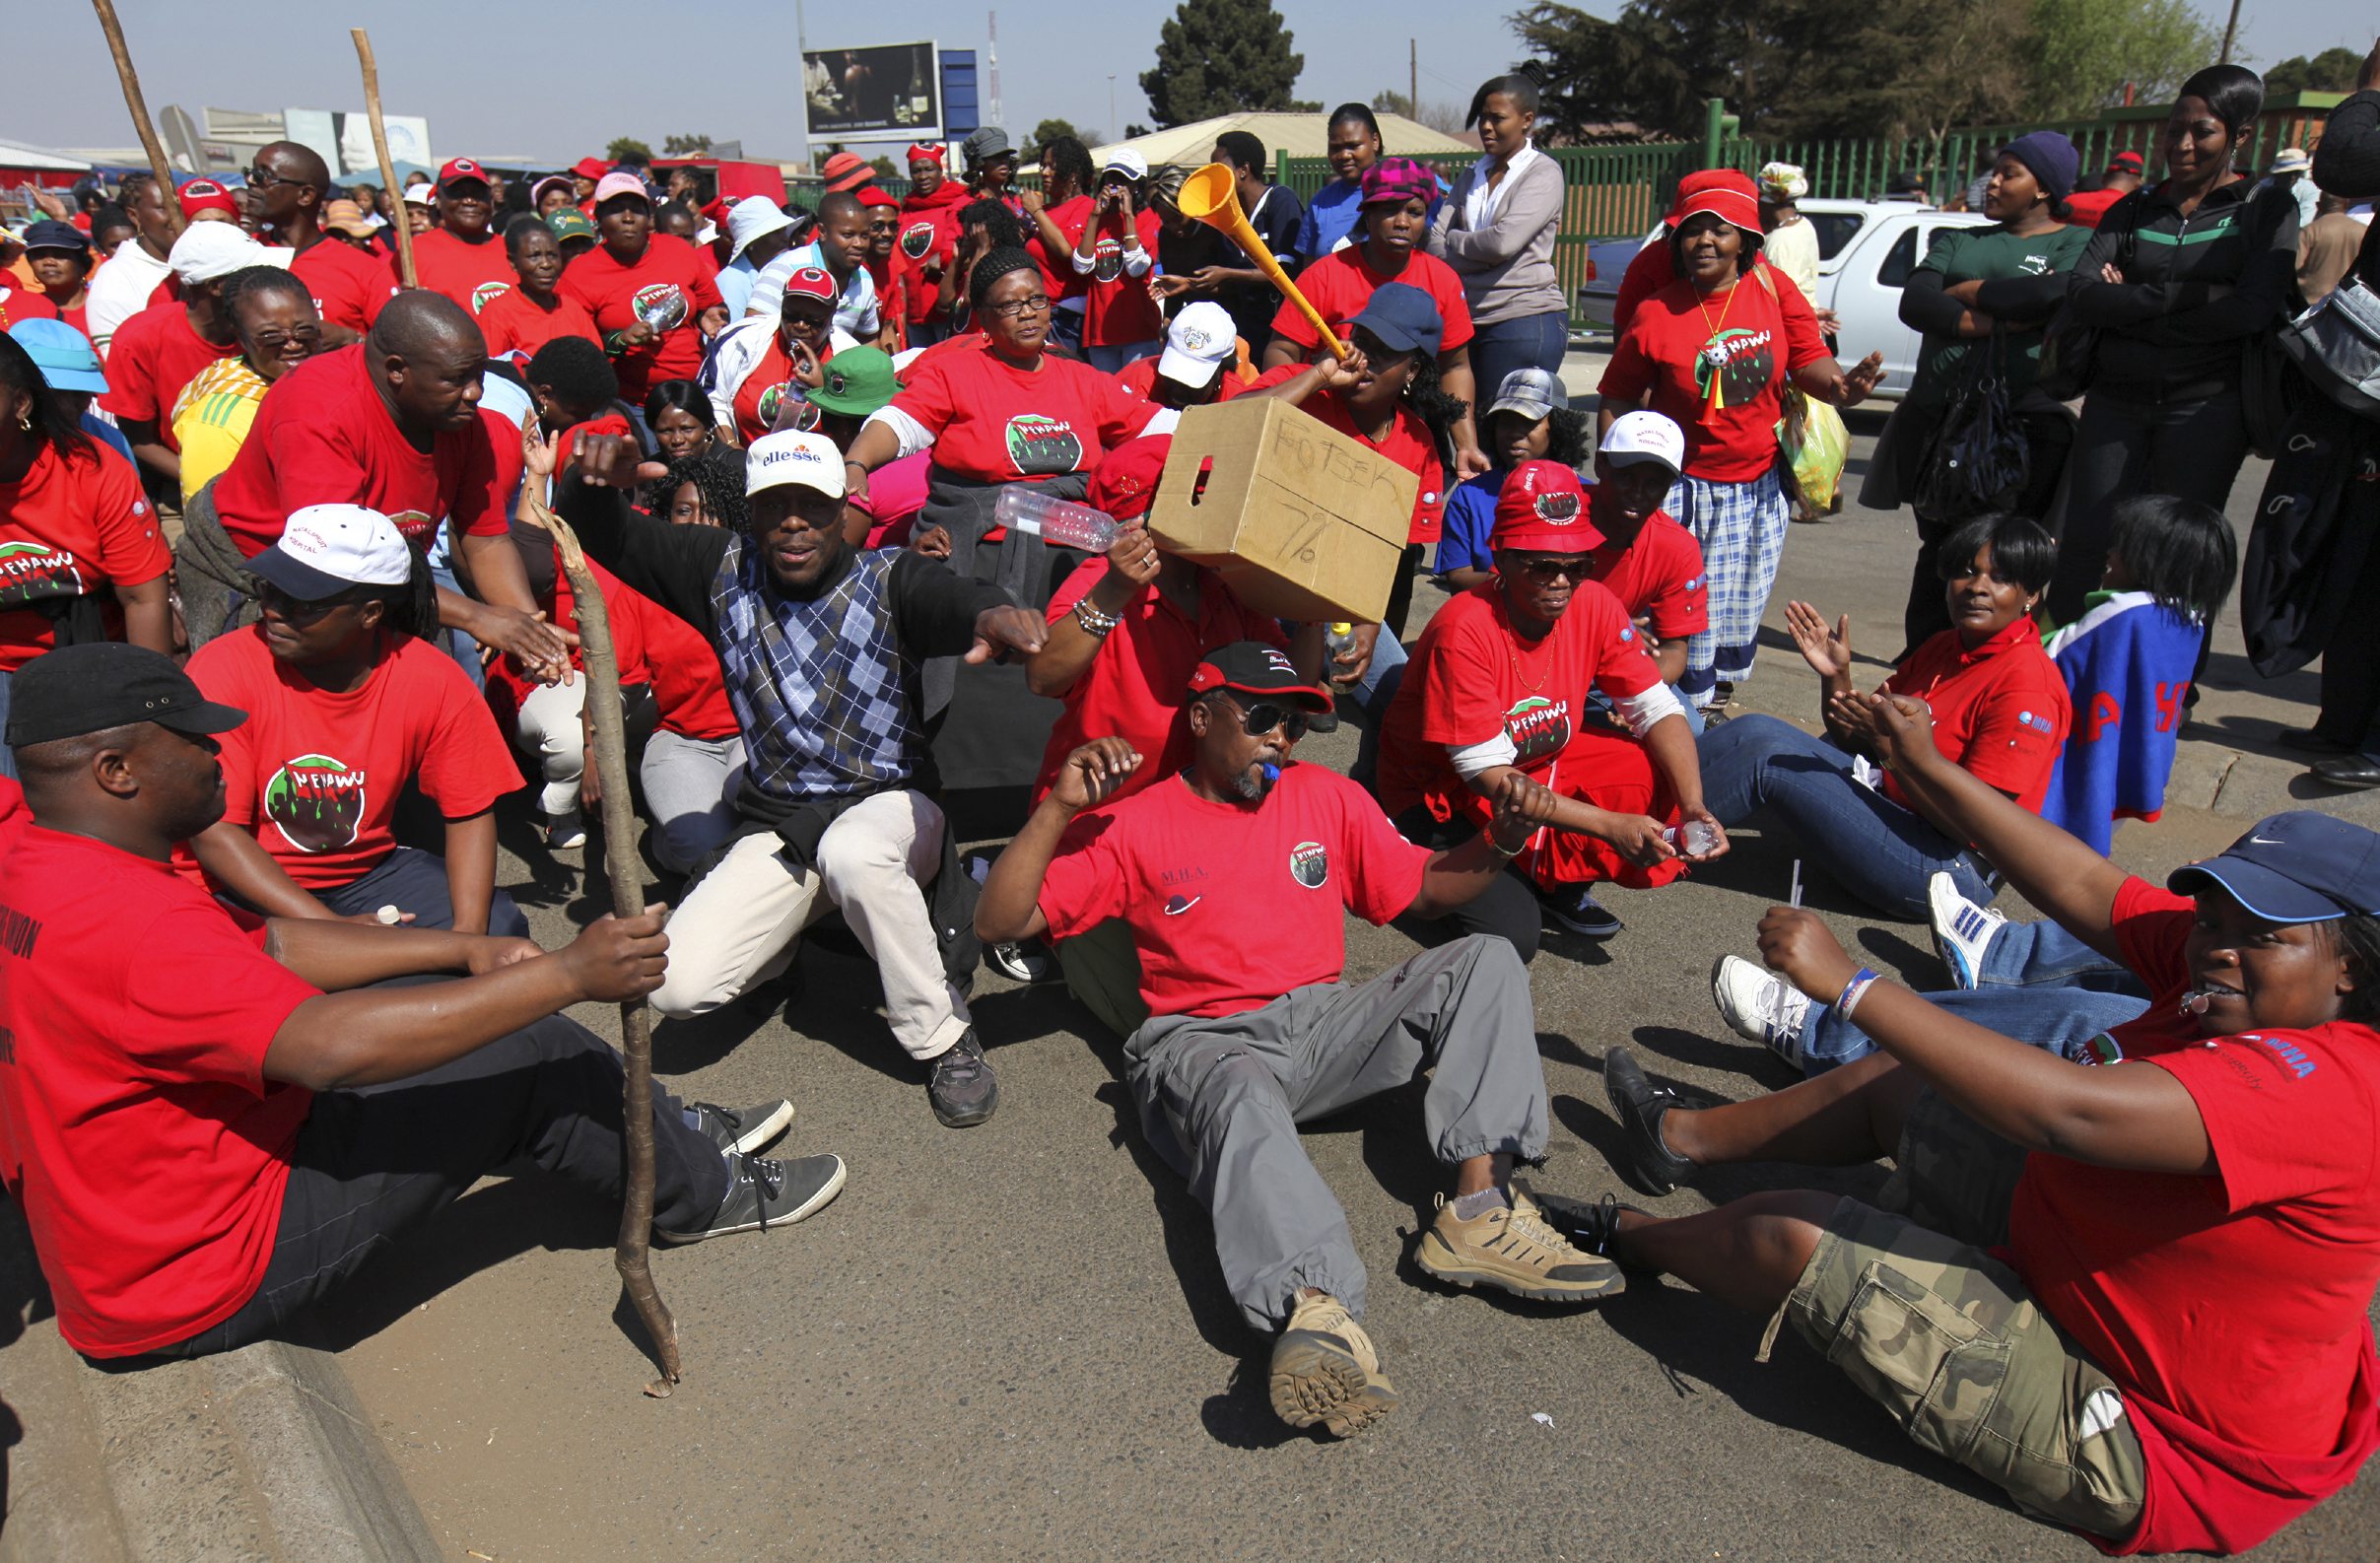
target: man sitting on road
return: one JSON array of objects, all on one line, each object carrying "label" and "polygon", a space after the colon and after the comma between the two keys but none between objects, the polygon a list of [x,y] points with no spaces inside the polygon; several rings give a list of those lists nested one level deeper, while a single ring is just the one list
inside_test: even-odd
[{"label": "man sitting on road", "polygon": [[560,506],[591,556],[629,585],[697,629],[716,649],[747,755],[734,805],[741,819],[736,839],[686,893],[671,923],[681,956],[652,1001],[667,1016],[705,1014],[786,970],[805,926],[838,909],[880,972],[893,1037],[929,1071],[928,1104],[946,1126],[981,1124],[994,1113],[998,1094],[959,985],[980,956],[966,930],[972,889],[931,789],[918,687],[924,658],[963,655],[978,663],[1006,648],[1032,654],[1045,640],[1041,615],[1011,606],[998,587],[963,578],[915,550],[861,552],[845,538],[843,453],[825,438],[784,431],[756,440],[747,456],[748,532],[680,525],[628,510],[621,489],[641,476],[634,441],[581,437],[575,458],[586,482],[565,482]]},{"label": "man sitting on road", "polygon": [[[486,1175],[526,1159],[614,1202],[621,1197],[623,1068],[611,1049],[559,1012],[573,1003],[631,1000],[661,983],[667,944],[656,908],[634,919],[603,918],[552,956],[523,939],[235,916],[170,867],[172,850],[221,817],[226,789],[212,735],[238,727],[245,714],[212,703],[164,655],[120,643],[87,643],[44,654],[15,674],[7,735],[25,790],[0,790],[0,1180],[23,1208],[68,1342],[91,1357],[208,1354],[264,1338]],[[801,1220],[836,1196],[846,1170],[831,1154],[779,1162],[750,1157],[790,1120],[783,1101],[740,1114],[679,1103],[654,1090],[655,1235],[682,1242]],[[371,985],[436,973],[470,974],[428,985]]]},{"label": "man sitting on road", "polygon": [[1571,1248],[1509,1178],[1514,1162],[1536,1159],[1546,1145],[1548,1107],[1526,973],[1510,943],[1477,934],[1414,955],[1366,984],[1344,985],[1344,910],[1380,925],[1406,912],[1432,917],[1485,889],[1554,808],[1553,794],[1515,771],[1500,789],[1491,826],[1453,849],[1434,852],[1406,844],[1354,782],[1290,756],[1309,716],[1332,705],[1279,647],[1240,641],[1206,655],[1190,680],[1193,759],[1182,773],[1085,817],[1147,761],[1123,738],[1100,737],[1069,754],[1053,789],[994,864],[976,912],[985,940],[1073,936],[1122,917],[1138,955],[1147,1019],[1126,1041],[1127,1075],[1149,1140],[1208,1206],[1225,1282],[1252,1328],[1280,1332],[1271,1354],[1270,1401],[1285,1422],[1349,1437],[1398,1401],[1361,1326],[1367,1277],[1342,1212],[1299,1145],[1297,1126],[1432,1073],[1422,1110],[1433,1151],[1456,1175],[1414,1256],[1422,1270],[1462,1288],[1483,1284],[1546,1302],[1589,1303],[1621,1289],[1616,1269]]}]

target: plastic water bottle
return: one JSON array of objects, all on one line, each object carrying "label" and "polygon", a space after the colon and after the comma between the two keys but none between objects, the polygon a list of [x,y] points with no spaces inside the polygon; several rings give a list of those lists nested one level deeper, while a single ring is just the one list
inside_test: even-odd
[{"label": "plastic water bottle", "polygon": [[1113,543],[1119,529],[1117,521],[1107,513],[1089,506],[1045,495],[1029,484],[1016,483],[1004,486],[996,497],[993,510],[994,523],[1017,532],[1040,535],[1047,543],[1104,555]]},{"label": "plastic water bottle", "polygon": [[1326,675],[1335,671],[1339,656],[1353,648],[1355,643],[1350,622],[1338,621],[1328,623],[1326,628],[1325,667]]}]

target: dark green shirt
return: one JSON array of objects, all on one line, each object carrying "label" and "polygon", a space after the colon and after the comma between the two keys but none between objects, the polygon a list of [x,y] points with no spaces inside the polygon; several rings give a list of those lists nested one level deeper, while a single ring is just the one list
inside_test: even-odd
[{"label": "dark green shirt", "polygon": [[[2021,238],[1996,225],[1938,229],[1928,252],[1910,286],[1914,294],[1972,281],[1988,283],[1977,306],[2003,322],[2002,353],[2012,401],[2030,389],[2037,377],[2043,326],[2066,290],[2065,277],[2082,253],[2092,231],[2070,225]],[[1932,328],[1937,318],[1954,322],[1959,306],[1937,294],[1929,308],[1910,308],[1917,297],[1906,302],[1902,317],[1925,331],[1909,400],[1918,403],[1940,402],[1955,383],[1969,353],[1991,348],[1989,339],[1959,337]]]}]

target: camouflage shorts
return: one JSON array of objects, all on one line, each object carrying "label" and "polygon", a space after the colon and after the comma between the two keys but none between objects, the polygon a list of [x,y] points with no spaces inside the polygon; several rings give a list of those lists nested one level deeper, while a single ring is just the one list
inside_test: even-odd
[{"label": "camouflage shorts", "polygon": [[1988,1250],[2006,1242],[2009,1210],[2026,1156],[2022,1149],[1978,1122],[1928,1087],[1912,1101],[1894,1157],[1895,1170],[1874,1202],[1881,1210],[1906,1217],[1915,1224]]},{"label": "camouflage shorts", "polygon": [[1892,1414],[1912,1440],[2003,1487],[2021,1509],[2096,1535],[2120,1539],[2137,1526],[2144,1499],[2144,1471],[2141,1447],[2116,1387],[2035,1305],[2015,1272],[1978,1249],[1847,1197],[1840,1201],[1779,1319]]}]

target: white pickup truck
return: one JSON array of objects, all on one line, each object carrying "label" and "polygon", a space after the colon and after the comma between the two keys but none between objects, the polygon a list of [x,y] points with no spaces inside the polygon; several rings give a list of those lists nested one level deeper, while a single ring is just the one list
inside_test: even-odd
[{"label": "white pickup truck", "polygon": [[[1883,353],[1885,373],[1876,396],[1897,399],[1911,384],[1920,348],[1920,334],[1898,319],[1901,290],[1939,231],[1950,227],[1985,225],[1982,214],[1947,212],[1907,203],[1808,199],[1798,208],[1818,233],[1821,258],[1815,306],[1833,310],[1838,318],[1837,343],[1846,366],[1875,350]],[[1597,255],[1598,279],[1581,290],[1582,308],[1593,321],[1606,330],[1628,254]],[[1638,247],[1664,238],[1666,230],[1657,228]]]}]

